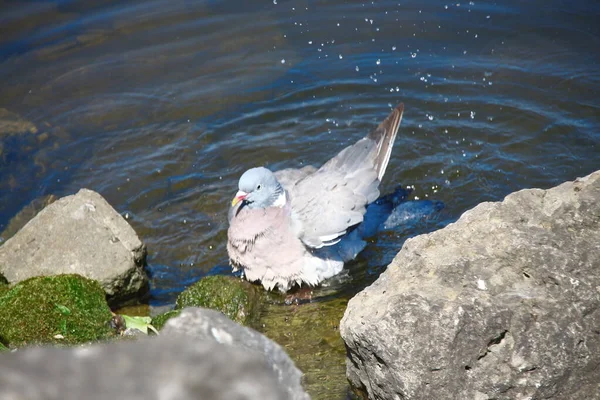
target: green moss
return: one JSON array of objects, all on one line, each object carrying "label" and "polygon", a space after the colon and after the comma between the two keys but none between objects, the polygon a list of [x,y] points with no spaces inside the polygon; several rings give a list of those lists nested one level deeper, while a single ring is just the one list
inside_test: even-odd
[{"label": "green moss", "polygon": [[105,298],[105,293],[98,282],[84,278],[78,275],[58,275],[49,277],[35,277],[16,284],[0,300],[0,342],[11,347],[20,347],[25,345],[46,343],[70,345],[109,338],[116,335],[109,325],[112,315]]},{"label": "green moss", "polygon": [[6,279],[1,273],[0,276],[0,297],[2,297],[9,289],[8,281]]},{"label": "green moss", "polygon": [[287,306],[279,304],[270,304],[264,311],[259,329],[262,333],[282,346],[294,361],[296,365],[304,374],[304,386],[313,400],[346,399],[348,387],[346,375],[345,359],[346,355],[345,346],[339,332],[339,324],[347,305],[347,299],[338,298],[325,302],[316,302],[293,306]]},{"label": "green moss", "polygon": [[177,316],[180,314],[181,310],[172,310],[159,315],[158,315],[153,318],[151,323],[155,328],[159,330],[162,329],[165,324],[169,319]]},{"label": "green moss", "polygon": [[176,305],[176,309],[181,309],[185,307],[202,307],[214,309],[222,312],[231,319],[243,325],[251,326],[255,326],[260,318],[261,298],[260,290],[255,286],[248,282],[235,277],[229,276],[217,275],[205,277],[181,293],[177,299]]}]

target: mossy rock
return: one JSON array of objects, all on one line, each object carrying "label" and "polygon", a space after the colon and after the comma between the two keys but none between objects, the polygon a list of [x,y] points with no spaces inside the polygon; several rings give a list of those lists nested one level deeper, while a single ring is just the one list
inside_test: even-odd
[{"label": "mossy rock", "polygon": [[188,288],[178,296],[175,309],[181,309],[187,307],[203,307],[213,309],[220,311],[234,321],[247,326],[256,326],[260,317],[261,307],[261,294],[259,289],[250,283],[239,278],[231,276],[217,275],[205,277]]},{"label": "mossy rock", "polygon": [[11,348],[34,344],[42,344],[71,345],[106,339],[116,335],[109,325],[112,315],[105,298],[104,291],[98,282],[76,275],[57,275],[49,277],[34,277],[18,283],[0,298],[0,342]]},{"label": "mossy rock", "polygon": [[163,328],[165,324],[169,319],[177,316],[180,314],[181,310],[172,310],[166,312],[162,314],[160,314],[154,317],[151,322],[152,326],[159,330]]},{"label": "mossy rock", "polygon": [[4,276],[0,273],[0,297],[1,297],[9,290],[9,286],[8,282]]}]

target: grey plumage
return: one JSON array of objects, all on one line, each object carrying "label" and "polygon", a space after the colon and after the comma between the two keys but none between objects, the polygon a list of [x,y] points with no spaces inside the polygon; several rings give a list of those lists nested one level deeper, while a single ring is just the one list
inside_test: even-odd
[{"label": "grey plumage", "polygon": [[[274,173],[263,167],[253,168],[242,175],[239,182],[239,190],[234,199],[229,213],[230,225],[228,232],[228,252],[233,269],[242,268],[247,279],[261,282],[268,290],[277,287],[285,293],[292,285],[305,283],[314,285],[340,272],[344,262],[353,257],[365,246],[358,236],[350,238],[346,234],[350,228],[362,222],[367,205],[379,197],[379,184],[386,170],[403,112],[403,104],[399,104],[377,128],[354,144],[347,147],[319,168],[286,169]],[[342,238],[347,242],[343,249],[339,243]]]}]

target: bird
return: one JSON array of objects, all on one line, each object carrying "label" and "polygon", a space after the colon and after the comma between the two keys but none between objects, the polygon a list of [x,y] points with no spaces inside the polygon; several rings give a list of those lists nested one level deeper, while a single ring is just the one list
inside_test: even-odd
[{"label": "bird", "polygon": [[299,169],[289,168],[274,172],[262,166],[249,169],[240,176],[238,190],[231,202],[228,215],[227,248],[230,264],[234,272],[241,270],[243,277],[249,281],[260,282],[267,291],[278,289],[282,294],[297,286],[307,285],[313,287],[341,272],[345,263],[355,258],[366,245],[355,228],[362,222],[368,205],[379,198],[379,185],[385,173],[405,107],[401,102],[377,127],[366,136],[342,150],[320,167],[308,166]]}]

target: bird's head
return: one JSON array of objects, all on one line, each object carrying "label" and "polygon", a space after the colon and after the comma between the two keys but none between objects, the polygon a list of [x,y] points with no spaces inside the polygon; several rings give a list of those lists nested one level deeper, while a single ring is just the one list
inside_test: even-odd
[{"label": "bird's head", "polygon": [[269,169],[262,167],[258,167],[247,170],[240,178],[238,185],[239,190],[236,194],[232,201],[231,206],[234,207],[242,201],[242,205],[252,209],[261,208],[266,208],[274,205],[280,198],[285,191],[274,175]]}]

